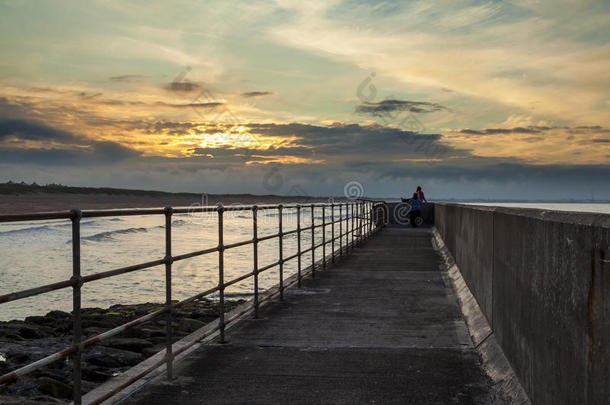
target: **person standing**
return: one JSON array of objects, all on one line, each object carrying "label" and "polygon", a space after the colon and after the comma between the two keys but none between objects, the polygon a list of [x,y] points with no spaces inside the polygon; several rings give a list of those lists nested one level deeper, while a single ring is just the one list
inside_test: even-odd
[{"label": "person standing", "polygon": [[416,193],[418,197],[421,202],[427,202],[426,198],[425,197],[424,193],[421,186],[418,186],[416,192]]},{"label": "person standing", "polygon": [[417,227],[417,223],[416,219],[417,217],[421,217],[421,202],[419,198],[418,194],[417,192],[413,194],[412,198],[408,200],[409,206],[410,204],[410,209],[409,214],[410,222],[413,227]]}]

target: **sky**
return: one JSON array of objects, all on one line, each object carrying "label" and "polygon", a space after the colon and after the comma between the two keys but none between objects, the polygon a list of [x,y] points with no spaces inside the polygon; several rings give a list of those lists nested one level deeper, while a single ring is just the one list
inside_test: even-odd
[{"label": "sky", "polygon": [[607,0],[417,1],[157,1],[0,1],[0,180],[209,193],[243,193],[322,196],[408,197],[420,184],[430,199],[601,199],[610,200],[610,4]]}]

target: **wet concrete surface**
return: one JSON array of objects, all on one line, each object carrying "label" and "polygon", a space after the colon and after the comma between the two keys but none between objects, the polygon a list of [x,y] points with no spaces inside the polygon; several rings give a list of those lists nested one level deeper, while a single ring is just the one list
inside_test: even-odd
[{"label": "wet concrete surface", "polygon": [[228,332],[228,343],[203,346],[176,367],[177,379],[171,383],[160,381],[146,387],[127,402],[139,404],[284,404],[478,404],[491,403],[490,387],[473,347],[453,290],[440,266],[441,258],[432,246],[430,229],[386,228],[338,263],[305,282],[303,288],[287,290],[284,301],[264,307],[260,319],[246,320]]}]

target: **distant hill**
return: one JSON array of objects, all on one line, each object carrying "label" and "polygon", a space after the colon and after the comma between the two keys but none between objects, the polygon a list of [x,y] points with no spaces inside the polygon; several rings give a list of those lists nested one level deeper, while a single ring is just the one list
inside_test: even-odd
[{"label": "distant hill", "polygon": [[141,190],[101,187],[102,188],[86,187],[76,187],[59,184],[55,184],[39,185],[35,183],[29,184],[22,182],[18,183],[10,181],[6,183],[0,183],[0,194],[21,194],[44,193],[90,194],[125,195],[156,196],[177,196],[192,197],[200,195],[195,193],[173,193],[150,190]]}]

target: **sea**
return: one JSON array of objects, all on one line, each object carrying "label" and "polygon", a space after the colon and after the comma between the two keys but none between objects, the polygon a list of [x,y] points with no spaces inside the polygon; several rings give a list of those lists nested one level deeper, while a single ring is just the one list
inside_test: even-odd
[{"label": "sea", "polygon": [[[71,222],[67,220],[46,220],[14,223],[0,223],[0,295],[32,288],[68,279],[72,276]],[[163,258],[165,254],[165,219],[163,215],[124,216],[83,219],[81,225],[81,260],[82,274],[86,275]],[[87,283],[82,287],[82,307],[105,307],[116,304],[131,304],[149,302],[165,302],[165,269],[164,265]],[[174,214],[172,222],[172,254],[177,255],[218,246],[217,213]],[[218,285],[218,252],[209,254],[175,262],[172,269],[172,298],[181,300]],[[72,304],[71,288],[52,292],[0,305],[0,320],[23,319],[28,316],[43,315],[52,310],[70,311]],[[224,244],[252,239],[253,234],[252,213],[248,211],[231,211],[224,214]],[[253,270],[252,244],[224,251],[225,282]],[[610,204],[592,203],[487,203],[477,205],[537,208],[551,210],[610,213]],[[270,235],[278,232],[279,220],[277,209],[258,212],[258,237]],[[277,261],[279,257],[278,237],[259,242],[259,268]],[[253,280],[248,278],[226,289],[226,299],[249,299],[253,293]],[[278,284],[280,271],[277,266],[261,274],[259,283],[262,290]],[[283,237],[283,256],[287,257],[297,253],[297,235],[291,234]],[[282,218],[284,231],[295,230],[297,219],[295,210],[285,209]],[[294,259],[284,264],[284,279],[296,273],[298,262]],[[301,227],[311,225],[311,211],[302,208]],[[301,237],[303,249],[311,246],[311,232],[303,230]],[[302,258],[303,268],[311,263],[311,253],[306,253]],[[316,224],[322,222],[321,210],[317,209],[314,214]],[[322,232],[315,232],[316,245],[322,241]],[[331,221],[333,214],[326,210],[326,221]],[[321,257],[322,249],[318,248],[315,253],[317,260]],[[330,240],[332,234],[329,226],[325,237]],[[339,226],[335,225],[335,234],[339,235]],[[339,218],[338,209],[334,214],[335,219]]]}]

